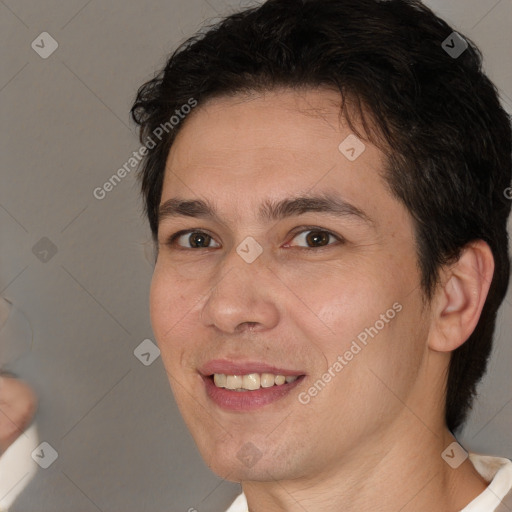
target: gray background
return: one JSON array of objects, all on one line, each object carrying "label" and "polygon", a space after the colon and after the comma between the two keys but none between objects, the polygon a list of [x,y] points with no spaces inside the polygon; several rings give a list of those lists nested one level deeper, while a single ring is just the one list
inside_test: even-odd
[{"label": "gray background", "polygon": [[[152,337],[148,312],[148,293],[152,270],[149,258],[149,230],[143,217],[133,172],[101,201],[91,194],[124,164],[139,145],[128,114],[136,89],[163,63],[168,53],[203,24],[250,2],[191,0],[143,1],[51,0],[6,0],[0,2],[0,33],[3,55],[0,90],[2,120],[0,210],[0,294],[16,303],[25,313],[35,333],[31,346],[8,367],[33,384],[40,398],[37,422],[41,441],[48,441],[60,455],[49,469],[40,469],[10,510],[15,512],[48,511],[186,511],[193,506],[200,512],[224,510],[240,488],[217,478],[205,467],[175,407],[161,359],[145,367],[132,353],[143,340]],[[481,395],[461,439],[467,449],[512,458],[511,316],[511,293],[501,310],[490,371],[479,388]],[[485,68],[500,89],[504,106],[512,113],[511,31],[512,0],[431,0],[426,3],[479,45],[485,55]],[[48,59],[42,59],[30,45],[43,30],[57,39],[59,47]],[[45,236],[57,247],[57,253],[44,263],[31,250]]]}]

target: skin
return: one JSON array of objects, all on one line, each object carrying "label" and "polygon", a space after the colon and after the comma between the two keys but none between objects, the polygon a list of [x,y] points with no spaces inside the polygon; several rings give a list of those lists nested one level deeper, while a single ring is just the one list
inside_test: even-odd
[{"label": "skin", "polygon": [[[216,98],[195,109],[182,126],[168,156],[161,203],[172,197],[215,201],[221,219],[181,217],[161,219],[158,235],[159,250],[150,292],[151,321],[176,401],[207,465],[221,477],[242,483],[251,512],[304,510],[410,512],[460,510],[487,487],[468,459],[454,470],[440,456],[454,440],[443,421],[444,384],[451,351],[467,339],[477,323],[492,277],[493,259],[487,244],[478,241],[467,247],[459,261],[441,272],[441,283],[430,306],[423,303],[412,219],[403,205],[391,195],[381,175],[385,165],[384,153],[365,140],[365,151],[354,161],[349,161],[337,147],[352,131],[339,116],[340,94],[327,89],[296,91],[282,89],[259,94]],[[225,411],[209,400],[197,368],[213,358],[262,361],[307,375],[287,397],[252,412]],[[366,212],[372,222],[312,212],[276,221],[260,221],[256,214],[263,200],[330,191]],[[374,324],[396,302],[403,309],[305,406],[297,399],[344,353],[360,332]],[[213,238],[204,248],[191,248],[188,234],[169,244],[170,235],[185,229],[202,229]],[[250,265],[235,250],[248,235],[262,245],[263,253]],[[324,248],[304,238],[310,231],[295,227],[310,226],[335,234]],[[247,443],[253,444],[261,458],[249,467],[236,456]]]},{"label": "skin", "polygon": [[29,425],[37,409],[37,397],[29,385],[23,381],[12,377],[0,376],[0,453],[5,452],[10,445],[16,440]]}]

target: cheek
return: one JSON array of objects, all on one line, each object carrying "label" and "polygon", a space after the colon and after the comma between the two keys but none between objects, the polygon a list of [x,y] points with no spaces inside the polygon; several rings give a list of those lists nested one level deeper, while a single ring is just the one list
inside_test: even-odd
[{"label": "cheek", "polygon": [[418,349],[409,343],[414,331],[421,327],[406,320],[419,311],[420,305],[416,292],[410,294],[416,281],[414,273],[406,273],[394,262],[389,260],[377,263],[361,257],[359,264],[339,265],[321,272],[304,272],[300,278],[296,275],[288,275],[287,282],[295,283],[294,288],[301,300],[296,302],[299,309],[295,311],[294,317],[311,343],[311,348],[319,355],[316,372],[326,372],[341,355],[343,368],[351,366],[342,372],[346,376],[337,380],[348,384],[353,379],[358,380],[369,367],[382,370],[385,375],[395,372],[397,361],[405,356],[411,356],[415,361],[419,355],[409,353]]},{"label": "cheek", "polygon": [[383,274],[381,270],[375,270],[361,263],[360,265],[352,264],[348,266],[344,264],[315,269],[315,273],[305,269],[287,272],[283,280],[293,293],[289,294],[288,304],[296,321],[314,337],[325,337],[326,349],[338,350],[365,328],[373,325],[395,302],[400,300],[403,287],[398,280]]},{"label": "cheek", "polygon": [[149,296],[150,318],[153,331],[159,343],[161,342],[163,332],[165,332],[165,326],[169,321],[169,315],[172,314],[167,306],[166,307],[167,296],[165,284],[162,278],[162,274],[156,266],[152,277]]},{"label": "cheek", "polygon": [[163,269],[157,262],[151,282],[149,302],[151,325],[162,355],[166,367],[170,361],[179,361],[180,357],[174,357],[181,352],[180,341],[183,337],[180,333],[180,328],[185,324],[184,320],[187,315],[193,314],[194,294],[184,292],[186,288],[172,273]]}]

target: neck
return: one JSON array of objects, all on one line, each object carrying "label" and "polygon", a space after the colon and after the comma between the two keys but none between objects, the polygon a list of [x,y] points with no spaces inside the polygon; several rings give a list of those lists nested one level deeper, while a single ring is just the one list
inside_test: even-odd
[{"label": "neck", "polygon": [[242,482],[242,488],[247,498],[250,512],[284,512],[300,510],[358,512],[372,511],[387,512],[429,512],[433,510],[440,512],[458,512],[486,489],[487,483],[476,471],[468,458],[454,470],[440,455],[455,439],[443,424],[437,429],[432,430],[426,427],[411,413],[409,419],[399,434],[392,436],[382,435],[342,459],[336,467],[327,467],[322,471],[293,480],[255,482],[251,481]]}]

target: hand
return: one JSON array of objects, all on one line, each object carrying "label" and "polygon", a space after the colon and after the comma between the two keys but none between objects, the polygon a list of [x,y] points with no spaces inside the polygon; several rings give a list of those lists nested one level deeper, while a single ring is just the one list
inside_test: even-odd
[{"label": "hand", "polygon": [[4,375],[0,375],[0,454],[4,452],[22,433],[29,425],[37,409],[37,397],[29,385],[25,382],[16,378]]}]

